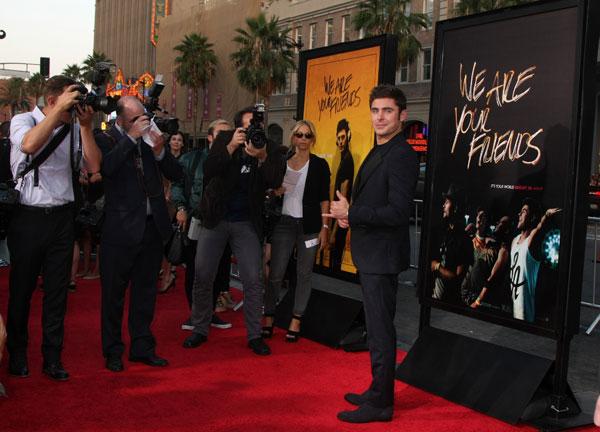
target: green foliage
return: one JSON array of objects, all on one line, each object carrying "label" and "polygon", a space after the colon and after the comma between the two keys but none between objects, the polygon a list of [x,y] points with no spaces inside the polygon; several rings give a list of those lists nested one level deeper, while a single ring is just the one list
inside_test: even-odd
[{"label": "green foliage", "polygon": [[82,78],[82,68],[77,64],[70,64],[72,65],[68,65],[63,69],[62,74],[76,81],[80,81]]},{"label": "green foliage", "polygon": [[455,7],[455,14],[460,16],[474,14],[517,5],[528,3],[535,0],[461,0]]},{"label": "green foliage", "polygon": [[288,35],[290,29],[280,29],[277,16],[267,20],[265,14],[261,13],[255,18],[246,19],[246,29],[238,28],[233,41],[238,44],[238,50],[231,54],[231,60],[237,71],[237,77],[241,86],[253,93],[258,103],[259,97],[263,97],[267,106],[271,93],[277,89],[285,86],[288,73],[296,69],[294,57],[294,43]]},{"label": "green foliage", "polygon": [[27,82],[26,86],[26,90],[27,94],[34,97],[37,102],[39,97],[43,95],[43,91],[46,80],[44,76],[39,73],[34,73]]},{"label": "green foliage", "polygon": [[364,30],[366,36],[372,36],[386,34],[396,35],[398,38],[398,64],[402,64],[414,61],[417,57],[422,46],[413,33],[422,29],[426,29],[430,23],[427,15],[420,13],[408,13],[410,9],[411,0],[366,0],[358,4],[359,10],[353,18],[354,27],[357,31]]},{"label": "green foliage", "polygon": [[81,72],[83,80],[87,83],[91,83],[92,76],[94,68],[97,63],[104,62],[113,63],[104,53],[99,53],[93,50],[93,54],[87,56],[83,63],[81,68]]},{"label": "green foliage", "polygon": [[31,106],[30,100],[28,98],[27,83],[24,79],[14,77],[6,80],[6,87],[0,88],[0,106],[10,106],[11,117],[16,114],[30,110]]}]

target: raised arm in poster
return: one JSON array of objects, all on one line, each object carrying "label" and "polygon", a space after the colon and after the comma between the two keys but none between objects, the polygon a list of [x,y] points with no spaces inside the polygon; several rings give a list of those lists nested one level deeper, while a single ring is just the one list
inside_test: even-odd
[{"label": "raised arm in poster", "polygon": [[[369,100],[369,90],[381,82],[393,82],[397,40],[387,35],[347,43],[334,45],[319,49],[301,52],[299,72],[299,97],[297,118],[304,118],[313,122],[321,139],[314,145],[314,153],[328,161],[332,175],[330,195],[332,201],[337,200],[336,190],[340,192],[346,199],[351,200],[354,180],[362,162],[374,144],[374,131],[370,121]],[[350,251],[350,230],[341,227],[335,220],[330,227],[328,250],[318,256],[316,270],[343,279],[356,280],[356,271]]]},{"label": "raised arm in poster", "polygon": [[580,210],[585,203],[585,177],[589,172],[590,143],[578,140],[580,127],[583,44],[581,40],[581,20],[576,1],[552,1],[526,8],[439,23],[436,37],[436,60],[432,99],[430,147],[428,155],[427,212],[423,229],[420,282],[422,303],[539,333],[554,334],[561,325],[567,303],[576,307],[581,286],[574,283],[580,277],[574,269],[573,228],[583,234],[585,216]]}]

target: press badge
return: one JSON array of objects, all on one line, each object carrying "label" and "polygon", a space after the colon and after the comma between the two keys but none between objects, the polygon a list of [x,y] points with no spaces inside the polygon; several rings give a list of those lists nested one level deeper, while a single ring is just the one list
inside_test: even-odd
[{"label": "press badge", "polygon": [[318,245],[319,245],[319,239],[318,237],[313,239],[307,240],[305,242],[305,246],[308,250],[309,249]]}]

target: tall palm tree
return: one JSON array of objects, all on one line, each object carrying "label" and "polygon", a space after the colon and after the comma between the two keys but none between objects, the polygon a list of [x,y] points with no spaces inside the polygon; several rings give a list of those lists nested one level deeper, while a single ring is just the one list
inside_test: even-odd
[{"label": "tall palm tree", "polygon": [[26,84],[26,89],[27,93],[35,99],[36,103],[38,102],[39,98],[43,95],[43,91],[46,80],[44,76],[39,73],[34,73],[29,79]]},{"label": "tall palm tree", "polygon": [[516,5],[527,3],[534,0],[461,0],[455,7],[455,14],[460,16],[473,14]]},{"label": "tall palm tree", "polygon": [[28,98],[27,87],[24,79],[14,77],[7,80],[5,87],[0,88],[0,106],[9,106],[11,119],[16,114],[29,110],[31,106],[30,100]]},{"label": "tall palm tree", "polygon": [[101,62],[113,63],[104,53],[93,51],[93,53],[87,56],[82,65],[81,72],[84,82],[91,83],[92,76],[94,69],[97,64]]},{"label": "tall palm tree", "polygon": [[70,64],[72,65],[68,65],[63,69],[62,74],[76,81],[78,81],[82,79],[82,68],[77,64]]},{"label": "tall palm tree", "polygon": [[354,27],[358,31],[363,30],[367,36],[372,36],[384,34],[392,34],[398,36],[398,51],[397,64],[403,64],[414,61],[417,57],[422,46],[413,33],[421,29],[426,29],[429,24],[429,19],[426,14],[410,12],[410,8],[411,0],[365,0],[358,4],[359,10],[353,18]]},{"label": "tall palm tree", "polygon": [[[208,42],[208,38],[198,33],[192,33],[185,36],[179,45],[173,48],[181,54],[175,58],[175,74],[177,82],[192,89],[194,99],[199,106],[200,103],[198,93],[200,89],[205,91],[209,81],[215,74],[218,61],[217,57],[212,48],[213,44]],[[198,105],[193,114],[193,133],[194,139],[197,135],[197,121]],[[203,118],[200,124],[200,130],[202,130],[203,124]]]},{"label": "tall palm tree", "polygon": [[232,40],[238,44],[238,50],[231,54],[231,59],[237,70],[237,78],[242,87],[253,93],[257,103],[261,96],[268,109],[270,96],[275,90],[284,86],[289,73],[297,68],[294,59],[294,42],[288,35],[290,29],[280,29],[278,17],[272,17],[268,21],[264,13],[260,13],[256,18],[246,18],[247,29],[236,28],[237,36]]}]

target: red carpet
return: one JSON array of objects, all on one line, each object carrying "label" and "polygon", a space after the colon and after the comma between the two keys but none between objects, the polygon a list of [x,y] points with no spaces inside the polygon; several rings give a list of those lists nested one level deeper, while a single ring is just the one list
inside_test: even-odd
[{"label": "red carpet", "polygon": [[[10,398],[0,400],[0,431],[120,431],[420,431],[529,431],[533,428],[514,427],[400,383],[396,384],[396,411],[392,422],[369,425],[348,425],[337,421],[336,414],[339,410],[352,408],[341,398],[346,391],[362,391],[369,383],[369,362],[367,353],[351,354],[331,349],[303,339],[296,345],[284,343],[284,331],[278,330],[270,343],[273,353],[270,357],[258,357],[247,348],[241,311],[224,313],[222,317],[233,322],[234,326],[231,330],[212,329],[207,345],[191,350],[182,349],[181,344],[187,333],[179,328],[187,313],[182,286],[184,273],[180,270],[176,289],[158,298],[154,330],[158,343],[157,353],[170,361],[169,368],[157,369],[125,361],[125,371],[117,374],[105,370],[100,346],[99,317],[100,281],[78,281],[77,292],[69,295],[63,362],[72,378],[64,383],[52,382],[41,374],[40,338],[40,314],[41,292],[35,292],[30,323],[31,334],[29,354],[30,378],[22,379],[7,376],[5,358],[0,369],[0,380],[6,388]],[[0,309],[5,317],[7,298],[7,269],[0,271]]]}]

